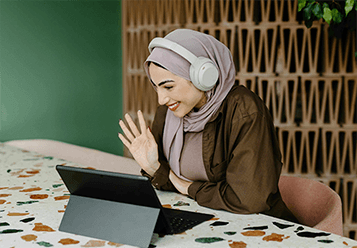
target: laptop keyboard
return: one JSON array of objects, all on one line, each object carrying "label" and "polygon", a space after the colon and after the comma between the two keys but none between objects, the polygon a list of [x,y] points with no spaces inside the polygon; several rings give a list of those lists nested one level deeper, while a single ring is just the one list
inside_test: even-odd
[{"label": "laptop keyboard", "polygon": [[178,217],[174,217],[170,218],[170,223],[175,233],[180,233],[192,228],[193,227],[201,223],[203,221],[201,220],[185,219]]},{"label": "laptop keyboard", "polygon": [[198,225],[204,222],[209,220],[214,217],[214,215],[195,212],[192,212],[183,210],[173,209],[163,208],[162,210],[165,216],[168,225],[170,225],[170,228],[164,231],[168,234],[176,234],[181,233]]}]

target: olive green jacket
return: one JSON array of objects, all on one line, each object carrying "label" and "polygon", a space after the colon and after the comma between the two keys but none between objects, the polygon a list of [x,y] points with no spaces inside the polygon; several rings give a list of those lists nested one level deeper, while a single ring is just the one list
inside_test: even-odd
[{"label": "olive green jacket", "polygon": [[[188,189],[189,196],[196,200],[199,205],[215,209],[221,209],[240,214],[262,213],[292,221],[297,222],[282,200],[278,187],[278,182],[282,168],[281,155],[272,119],[269,111],[262,100],[254,93],[243,86],[233,86],[231,90],[216,113],[206,125],[203,131],[202,144],[202,154],[204,164],[209,181],[194,181]],[[152,131],[158,145],[160,167],[152,178],[142,170],[142,174],[148,176],[155,187],[161,190],[176,190],[169,178],[170,167],[167,159],[164,155],[162,138],[167,110],[167,106],[159,106],[157,110],[153,124]]]}]

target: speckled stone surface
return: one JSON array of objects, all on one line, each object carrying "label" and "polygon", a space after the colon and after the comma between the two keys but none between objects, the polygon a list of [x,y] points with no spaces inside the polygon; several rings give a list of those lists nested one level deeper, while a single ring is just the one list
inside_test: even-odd
[{"label": "speckled stone surface", "polygon": [[[64,247],[133,247],[97,239],[58,231],[59,226],[69,198],[69,193],[54,167],[58,164],[64,164],[68,166],[83,167],[77,164],[8,146],[0,143],[0,248],[15,247],[19,248]],[[162,204],[166,207],[196,211],[214,214],[215,218],[183,233],[175,235],[168,235],[161,237],[154,233],[151,247],[183,248],[192,247],[228,247],[232,248],[257,247],[352,247],[357,248],[357,242],[353,240],[333,234],[326,233],[315,229],[274,218],[262,214],[242,215],[234,214],[224,211],[210,209],[199,206],[195,201],[185,196],[170,192],[157,191]]]}]

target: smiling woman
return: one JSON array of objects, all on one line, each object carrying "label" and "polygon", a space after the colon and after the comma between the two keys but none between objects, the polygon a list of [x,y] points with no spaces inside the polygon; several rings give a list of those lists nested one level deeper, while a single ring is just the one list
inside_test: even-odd
[{"label": "smiling woman", "polygon": [[234,85],[236,73],[231,53],[227,47],[210,35],[187,29],[179,29],[170,33],[164,38],[154,38],[148,47],[151,53],[144,64],[145,71],[158,95],[159,104],[153,124],[152,132],[147,127],[141,111],[138,112],[140,132],[129,115],[125,116],[127,124],[122,121],[119,123],[124,133],[118,136],[142,168],[141,173],[149,178],[156,189],[178,191],[195,199],[200,205],[216,209],[223,209],[231,212],[246,214],[259,212],[296,222],[296,219],[283,202],[278,187],[278,183],[282,166],[280,150],[271,116],[263,101],[255,94],[243,86]]}]

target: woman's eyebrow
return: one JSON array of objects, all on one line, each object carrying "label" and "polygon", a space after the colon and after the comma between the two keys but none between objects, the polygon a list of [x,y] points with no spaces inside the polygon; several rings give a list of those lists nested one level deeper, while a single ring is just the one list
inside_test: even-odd
[{"label": "woman's eyebrow", "polygon": [[168,79],[170,80],[165,80],[159,83],[158,86],[161,86],[165,84],[170,82],[174,82],[174,80],[172,80]]}]

